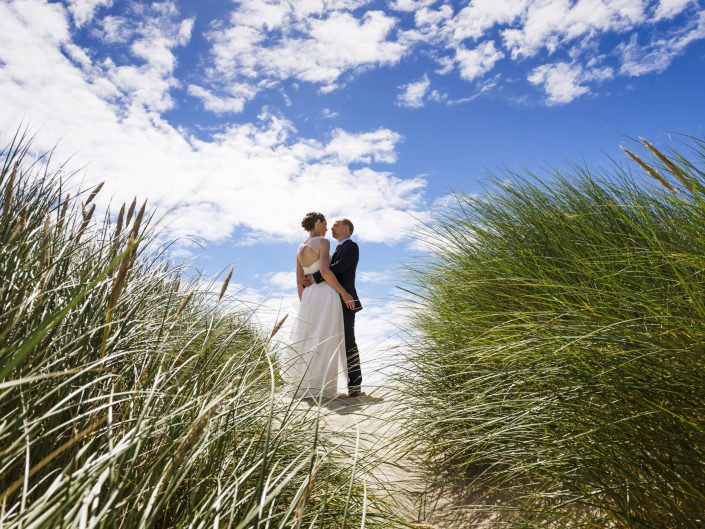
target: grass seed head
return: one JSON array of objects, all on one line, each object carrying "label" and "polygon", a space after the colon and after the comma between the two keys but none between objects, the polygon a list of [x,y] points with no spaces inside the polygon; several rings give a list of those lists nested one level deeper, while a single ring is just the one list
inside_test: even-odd
[{"label": "grass seed head", "polygon": [[125,211],[125,203],[123,203],[119,212],[117,220],[116,227],[114,235],[114,240],[118,239],[120,235],[122,230]]},{"label": "grass seed head", "polygon": [[137,198],[135,196],[129,208],[125,222],[125,226],[127,226],[130,222],[136,206],[136,202]]},{"label": "grass seed head", "polygon": [[147,200],[145,200],[138,213],[135,219],[131,232],[131,237],[133,236],[136,238],[139,234],[139,230],[146,210]]},{"label": "grass seed head", "polygon": [[304,514],[315,485],[316,479],[321,466],[321,459],[316,459],[309,479],[305,490],[298,502],[295,509],[295,514],[297,518],[301,518]]},{"label": "grass seed head", "polygon": [[288,316],[288,314],[285,314],[275,325],[270,335],[270,338],[273,338],[281,328]]},{"label": "grass seed head", "polygon": [[85,203],[86,206],[90,204],[103,187],[105,182],[100,182],[94,189],[89,196]]},{"label": "grass seed head", "polygon": [[675,193],[676,191],[672,185],[667,182],[665,178],[656,172],[656,170],[645,162],[635,154],[628,149],[622,145],[622,150],[628,154],[631,158],[633,160],[637,163],[651,176],[657,180],[661,185],[667,189],[672,193]]},{"label": "grass seed head", "polygon": [[219,299],[220,301],[223,297],[227,289],[232,276],[234,270],[234,266],[231,266],[231,268],[228,274],[225,279],[220,292]]},{"label": "grass seed head", "polygon": [[645,146],[656,156],[687,189],[692,192],[694,191],[692,183],[684,173],[662,153],[647,140],[642,137],[640,139]]},{"label": "grass seed head", "polygon": [[75,238],[75,242],[78,242],[82,236],[84,232],[88,226],[94,213],[96,208],[94,203],[88,211],[87,213],[84,208],[82,212],[83,219]]},{"label": "grass seed head", "polygon": [[189,303],[193,296],[193,292],[189,292],[182,302],[177,312],[176,317],[177,319],[185,309]]},{"label": "grass seed head", "polygon": [[205,411],[197,419],[189,433],[178,448],[174,457],[166,472],[165,482],[169,481],[175,469],[179,467],[183,463],[191,449],[201,437],[213,415],[219,410],[218,403],[222,400],[222,396],[215,398],[207,407]]},{"label": "grass seed head", "polygon": [[66,216],[68,210],[68,206],[70,202],[71,195],[67,193],[67,195],[63,202],[59,216],[57,224],[57,232],[61,232]]},{"label": "grass seed head", "polygon": [[25,230],[27,223],[27,218],[28,214],[26,205],[20,211],[17,223],[11,233],[9,240],[11,242],[17,237]]},{"label": "grass seed head", "polygon": [[129,266],[132,260],[132,255],[136,249],[136,238],[131,234],[128,244],[128,248],[120,263],[118,270],[114,278],[113,284],[110,295],[108,307],[109,311],[116,305],[118,299],[124,288],[127,281]]},{"label": "grass seed head", "polygon": [[637,156],[623,146],[622,145],[622,150],[626,153],[637,163],[643,168],[647,171],[647,173],[655,179],[670,191],[675,194],[676,192],[675,188],[662,177],[658,172],[643,161]]}]

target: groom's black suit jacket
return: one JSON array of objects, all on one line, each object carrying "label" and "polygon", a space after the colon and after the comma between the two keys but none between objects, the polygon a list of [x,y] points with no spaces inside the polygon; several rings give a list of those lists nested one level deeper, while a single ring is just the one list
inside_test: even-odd
[{"label": "groom's black suit jacket", "polygon": [[[330,269],[336,277],[345,290],[352,295],[355,300],[355,311],[361,310],[362,306],[358,297],[355,286],[355,278],[356,270],[359,259],[359,249],[357,244],[353,241],[348,239],[336,248],[331,259]],[[312,275],[317,284],[325,281],[320,272],[316,272]],[[343,303],[344,311],[350,311]]]}]

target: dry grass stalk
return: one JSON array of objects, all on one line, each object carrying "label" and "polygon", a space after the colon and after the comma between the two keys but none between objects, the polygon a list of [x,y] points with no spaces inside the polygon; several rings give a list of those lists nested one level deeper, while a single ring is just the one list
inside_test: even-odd
[{"label": "dry grass stalk", "polygon": [[83,220],[80,226],[75,238],[75,242],[78,242],[82,236],[85,230],[88,226],[94,213],[96,208],[95,204],[93,204],[87,213],[84,208],[83,213]]},{"label": "dry grass stalk", "polygon": [[285,314],[275,325],[270,335],[270,339],[274,337],[281,328],[288,316],[288,314]]},{"label": "dry grass stalk", "polygon": [[123,222],[125,210],[125,203],[123,203],[119,212],[117,220],[115,232],[114,236],[114,240],[118,239],[121,233],[123,225]]},{"label": "dry grass stalk", "polygon": [[9,216],[12,203],[12,196],[14,188],[14,184],[19,165],[19,161],[15,163],[6,186],[4,199],[3,204],[3,209],[4,215]]},{"label": "dry grass stalk", "polygon": [[127,282],[129,267],[132,260],[132,254],[136,252],[136,240],[132,234],[128,242],[128,247],[121,261],[117,272],[114,278],[108,301],[108,305],[106,315],[106,324],[103,331],[103,338],[101,347],[100,358],[104,357],[106,350],[112,316],[112,312]]},{"label": "dry grass stalk", "polygon": [[219,299],[220,301],[223,297],[231,279],[234,270],[234,266],[231,266],[231,268],[228,274],[225,279],[220,292]]},{"label": "dry grass stalk", "polygon": [[15,227],[11,233],[9,240],[11,242],[24,230],[26,226],[27,214],[27,210],[23,207],[20,213],[19,220]]},{"label": "dry grass stalk", "polygon": [[683,172],[662,153],[649,142],[649,141],[642,137],[639,138],[642,142],[660,161],[664,163],[671,172],[689,191],[693,192],[693,188],[692,184]]},{"label": "dry grass stalk", "polygon": [[120,264],[118,271],[115,276],[110,296],[109,307],[115,305],[126,283],[131,256],[135,252],[136,244],[136,238],[131,234],[128,243],[128,248]]},{"label": "dry grass stalk", "polygon": [[643,168],[647,171],[647,173],[655,179],[670,191],[675,194],[676,190],[656,171],[637,156],[623,146],[621,146],[622,150],[626,153],[637,163]]},{"label": "dry grass stalk", "polygon": [[138,234],[143,219],[147,204],[147,200],[145,200],[138,213],[132,228],[130,237],[137,237],[139,233]]},{"label": "dry grass stalk", "polygon": [[178,318],[186,308],[193,296],[193,292],[189,292],[182,302],[176,314],[176,318]]},{"label": "dry grass stalk", "polygon": [[64,224],[71,196],[72,195],[68,194],[63,202],[57,223],[57,233],[61,232]]},{"label": "dry grass stalk", "polygon": [[196,420],[190,432],[184,439],[178,448],[172,461],[166,471],[164,482],[168,482],[173,474],[174,470],[180,466],[184,461],[190,450],[200,438],[205,430],[208,423],[212,417],[219,409],[218,405],[225,397],[226,392],[223,392],[209,403],[201,414]]},{"label": "dry grass stalk", "polygon": [[[130,233],[129,239],[134,242],[138,240],[139,231],[144,215],[147,203],[147,201],[145,200],[133,224],[133,227]],[[130,260],[128,269],[127,274],[125,278],[125,283],[129,277],[130,271],[134,266],[137,255],[137,250],[136,245],[130,253]]]},{"label": "dry grass stalk", "polygon": [[101,182],[96,186],[87,199],[84,204],[85,206],[89,205],[100,191],[104,185],[105,182]]},{"label": "dry grass stalk", "polygon": [[130,206],[128,211],[127,216],[125,223],[125,227],[129,224],[135,209],[136,205],[136,198],[135,196]]},{"label": "dry grass stalk", "polygon": [[317,459],[314,465],[305,490],[303,494],[297,503],[295,510],[295,516],[300,519],[304,514],[315,484],[318,473],[321,466],[321,459]]},{"label": "dry grass stalk", "polygon": [[43,228],[43,235],[44,241],[46,241],[50,239],[51,235],[51,227],[49,214],[47,212],[47,214],[44,221]]}]

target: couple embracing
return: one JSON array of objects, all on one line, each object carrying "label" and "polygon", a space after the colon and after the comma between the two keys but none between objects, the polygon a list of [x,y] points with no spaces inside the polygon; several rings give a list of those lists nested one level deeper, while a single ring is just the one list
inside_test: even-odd
[{"label": "couple embracing", "polygon": [[346,394],[354,398],[361,395],[362,378],[358,351],[355,339],[355,313],[362,308],[355,289],[355,275],[359,257],[359,246],[350,238],[355,227],[349,219],[337,220],[332,227],[332,235],[339,243],[330,259],[330,242],[326,239],[327,223],[323,213],[312,212],[303,217],[302,226],[310,236],[297,248],[296,263],[296,279],[300,305],[299,313],[291,331],[289,343],[282,358],[282,377],[300,397],[335,397]]}]

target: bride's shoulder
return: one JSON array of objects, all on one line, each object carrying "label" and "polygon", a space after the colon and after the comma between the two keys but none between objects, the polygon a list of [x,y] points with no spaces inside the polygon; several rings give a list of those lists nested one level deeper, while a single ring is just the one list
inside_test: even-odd
[{"label": "bride's shoulder", "polygon": [[299,245],[300,248],[306,246],[311,248],[316,249],[322,244],[329,241],[325,237],[318,236],[314,237],[311,237]]}]

